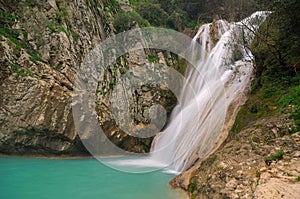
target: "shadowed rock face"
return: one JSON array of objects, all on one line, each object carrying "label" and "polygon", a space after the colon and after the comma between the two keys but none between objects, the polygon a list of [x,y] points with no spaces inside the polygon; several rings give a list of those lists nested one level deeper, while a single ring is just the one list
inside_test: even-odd
[{"label": "shadowed rock face", "polygon": [[[113,33],[112,16],[121,9],[115,5],[104,5],[102,1],[64,1],[49,0],[43,3],[36,1],[13,2],[9,1],[0,1],[1,15],[0,50],[0,153],[59,154],[80,154],[86,152],[80,141],[74,126],[71,104],[76,71],[83,59],[95,45]],[[148,50],[143,52],[145,55],[140,64],[135,60],[139,52],[134,52],[123,57],[121,63],[116,63],[109,67],[105,77],[99,77],[99,90],[103,85],[107,86],[105,92],[97,92],[97,102],[100,106],[95,109],[99,116],[99,121],[108,137],[124,149],[136,152],[145,152],[149,149],[152,138],[144,139],[138,139],[127,135],[116,126],[111,113],[109,101],[113,87],[110,83],[120,78],[120,68],[127,70],[147,62],[147,54],[157,54],[158,52]],[[168,90],[154,86],[138,90],[133,97],[131,110],[133,118],[139,123],[148,124],[149,116],[141,114],[135,114],[135,110],[142,110],[137,113],[157,103],[170,107],[176,102]],[[172,55],[164,54],[159,60],[165,60]],[[162,93],[167,93],[160,97],[156,97]],[[167,64],[172,64],[171,62],[163,61]]]}]

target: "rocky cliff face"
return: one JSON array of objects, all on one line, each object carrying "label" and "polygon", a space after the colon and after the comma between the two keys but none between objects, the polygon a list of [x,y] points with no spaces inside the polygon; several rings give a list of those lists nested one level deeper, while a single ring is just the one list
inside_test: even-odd
[{"label": "rocky cliff face", "polygon": [[[64,153],[78,154],[85,151],[77,135],[74,125],[71,104],[76,71],[84,57],[95,45],[114,33],[113,18],[116,13],[121,12],[121,7],[117,1],[48,0],[42,2],[35,0],[11,1],[2,0],[0,4],[1,13],[0,18],[1,23],[0,30],[0,90],[1,94],[0,101],[0,153],[29,153],[44,154],[53,153],[57,154]],[[123,57],[105,71],[105,75],[99,78],[99,87],[97,91],[97,106],[96,110],[99,116],[99,120],[106,134],[119,146],[127,150],[138,152],[144,152],[148,150],[152,139],[139,139],[129,136],[118,128],[114,121],[111,113],[109,100],[113,87],[122,73],[129,69],[150,61],[146,58],[150,54],[169,65],[173,63],[169,61],[172,56],[166,53],[159,57],[156,51],[142,51],[145,55],[142,61],[136,63],[136,54],[141,52],[134,52]],[[147,124],[149,117],[140,113],[145,109],[155,103],[159,103],[171,109],[175,101],[167,89],[154,85],[138,89],[133,97],[132,104],[132,114],[137,123]],[[122,2],[122,7],[130,11],[126,3]]]},{"label": "rocky cliff face", "polygon": [[294,125],[293,120],[289,119],[287,115],[281,114],[257,120],[249,125],[236,135],[229,136],[223,145],[213,154],[208,158],[188,171],[182,174],[171,182],[172,186],[182,188],[189,192],[191,198],[288,198],[297,198],[299,195],[300,185],[299,181],[300,167],[299,162],[300,132],[290,134],[290,130]]}]

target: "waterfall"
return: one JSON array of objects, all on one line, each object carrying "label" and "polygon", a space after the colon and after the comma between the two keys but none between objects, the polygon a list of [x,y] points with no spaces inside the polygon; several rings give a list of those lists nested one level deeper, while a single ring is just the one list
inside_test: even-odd
[{"label": "waterfall", "polygon": [[177,172],[181,172],[192,166],[195,161],[200,160],[206,157],[216,148],[224,131],[226,116],[230,108],[236,108],[242,104],[235,103],[240,96],[244,94],[249,86],[251,79],[253,67],[253,57],[250,51],[247,47],[254,38],[254,33],[270,12],[256,12],[249,17],[239,22],[233,23],[229,23],[224,20],[219,20],[209,24],[202,25],[194,38],[189,50],[192,54],[197,64],[195,68],[191,66],[186,73],[186,79],[191,89],[186,89],[189,87],[185,85],[178,100],[178,104],[173,110],[170,121],[166,128],[156,136],[151,148],[151,160],[165,164],[170,169]]}]

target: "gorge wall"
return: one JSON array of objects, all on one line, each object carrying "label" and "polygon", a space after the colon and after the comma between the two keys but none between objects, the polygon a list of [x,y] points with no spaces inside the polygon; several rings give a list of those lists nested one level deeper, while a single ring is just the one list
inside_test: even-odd
[{"label": "gorge wall", "polygon": [[[146,12],[135,13],[126,0],[120,2],[113,0],[44,0],[0,0],[0,149],[0,153],[9,154],[62,154],[75,155],[87,153],[78,136],[74,126],[71,105],[76,71],[85,57],[97,44],[113,34],[136,27],[150,25],[142,17],[162,27],[167,26],[187,33],[193,37],[196,23],[187,24],[189,20],[195,20],[198,25],[216,18],[225,18],[236,21],[263,7],[252,6],[257,2],[259,6],[262,1],[240,1],[239,5],[235,7],[235,1],[218,0],[208,1],[203,0],[179,1],[174,5],[167,0],[158,1],[161,7],[151,1],[147,8],[154,8],[155,13],[150,9]],[[295,6],[298,1],[283,1],[292,2],[287,12],[279,13],[283,16],[290,12],[290,16],[279,23],[291,26],[284,29],[292,31],[278,36],[281,25],[274,29],[275,39],[271,40],[276,48],[275,53],[284,51],[285,58],[284,62],[277,64],[268,47],[257,39],[253,51],[257,64],[256,68],[257,77],[248,96],[249,99],[238,115],[237,120],[230,131],[229,136],[219,149],[202,162],[196,162],[191,168],[174,179],[170,184],[174,187],[179,187],[190,193],[191,198],[261,198],[282,197],[279,193],[291,198],[296,198],[299,194],[299,142],[300,116],[299,39],[299,3]],[[131,69],[137,68],[145,63],[161,63],[173,67],[184,74],[186,63],[167,52],[146,49],[127,54],[117,59],[99,79],[97,91],[96,110],[99,121],[104,131],[113,142],[125,150],[137,152],[148,152],[153,138],[142,139],[129,136],[117,127],[112,115],[110,98],[112,94],[112,89],[122,74]],[[136,124],[142,126],[149,123],[149,115],[146,110],[154,104],[162,104],[169,114],[176,103],[173,95],[165,88],[154,84],[142,87],[135,92],[131,100],[130,113]],[[263,1],[267,4],[272,1]],[[230,129],[231,124],[225,129]],[[190,28],[185,30],[186,25]]]},{"label": "gorge wall", "polygon": [[[76,71],[83,59],[95,45],[116,32],[114,21],[115,16],[125,14],[132,9],[124,2],[120,3],[116,1],[86,1],[50,0],[43,2],[34,0],[16,1],[5,1],[0,1],[1,20],[0,33],[0,90],[1,94],[0,101],[0,153],[35,154],[61,154],[65,153],[73,155],[86,153],[77,134],[74,126],[71,106],[73,87]],[[152,50],[141,50],[126,55],[117,59],[115,63],[111,65],[99,79],[97,94],[96,110],[98,114],[100,123],[104,131],[115,144],[126,150],[137,152],[145,152],[149,150],[152,138],[140,139],[129,136],[118,128],[113,119],[110,107],[110,98],[112,89],[120,76],[128,70],[146,63],[154,62],[178,66],[176,57],[169,53]],[[131,114],[137,124],[147,124],[150,118],[144,110],[156,103],[162,104],[170,112],[176,101],[171,93],[165,88],[154,85],[149,85],[138,89],[132,98]],[[134,27],[140,24],[132,22]]]}]

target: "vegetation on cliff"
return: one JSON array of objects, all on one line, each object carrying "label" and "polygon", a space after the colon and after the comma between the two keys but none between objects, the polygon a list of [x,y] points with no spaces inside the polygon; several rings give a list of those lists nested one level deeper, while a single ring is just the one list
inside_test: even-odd
[{"label": "vegetation on cliff", "polygon": [[209,1],[203,0],[152,0],[148,1],[144,0],[130,0],[130,3],[133,7],[137,13],[138,13],[153,26],[157,26],[170,28],[182,31],[186,29],[193,29],[199,25],[204,23],[211,22],[215,19],[225,19],[231,21],[238,21],[248,16],[254,12],[258,10],[265,10],[272,1],[272,0],[263,1],[257,0],[249,0],[234,1],[228,0],[213,0]]},{"label": "vegetation on cliff", "polygon": [[[254,41],[250,47],[256,59],[254,80],[246,103],[241,109],[227,139],[218,150],[200,164],[183,175],[190,179],[189,183],[178,185],[190,193],[191,198],[251,198],[262,198],[283,197],[294,198],[299,195],[299,171],[300,101],[300,26],[300,2],[296,0],[283,0],[274,2],[270,8],[273,12],[261,26]],[[173,181],[173,185],[177,186],[181,178]]]},{"label": "vegetation on cliff", "polygon": [[256,62],[255,71],[255,79],[253,83],[249,99],[245,106],[241,110],[233,129],[233,132],[238,133],[244,127],[251,122],[259,118],[280,113],[289,113],[290,117],[294,119],[296,125],[289,130],[292,133],[300,130],[300,74],[300,17],[298,12],[300,8],[300,1],[284,0],[285,1],[275,2],[274,7],[274,11],[261,27],[256,35],[256,39],[252,44],[251,49],[255,57]]},{"label": "vegetation on cliff", "polygon": [[[15,1],[0,1],[0,78],[2,97],[0,106],[4,118],[1,122],[2,132],[8,133],[0,137],[2,144],[1,152],[9,152],[24,153],[27,149],[28,153],[64,153],[66,149],[71,153],[85,151],[74,131],[70,105],[71,101],[72,83],[75,70],[84,56],[98,42],[104,40],[107,36],[138,27],[153,26],[170,28],[182,31],[189,29],[194,29],[201,24],[220,18],[224,18],[231,21],[236,21],[245,17],[257,10],[269,9],[273,12],[257,33],[255,40],[250,47],[256,59],[255,76],[249,98],[246,104],[241,110],[232,129],[228,140],[234,137],[245,128],[262,118],[285,114],[294,122],[278,132],[282,136],[288,136],[300,130],[300,17],[300,2],[296,0],[285,0],[277,1],[269,6],[272,1],[248,0],[242,0],[237,3],[231,0],[214,0],[210,1],[202,0],[129,0],[131,8],[122,9],[118,0],[90,1],[81,1],[76,3],[66,0],[52,0],[45,3],[35,0]],[[124,148],[129,149],[134,145],[140,145],[132,151],[144,152],[148,151],[151,144],[151,139],[139,141],[123,134],[111,119],[108,99],[112,89],[120,75],[126,73],[136,60],[128,60],[125,56],[117,59],[116,63],[107,70],[103,76],[96,93],[100,100],[96,102],[96,110],[99,114],[101,122],[107,133],[115,143]],[[142,88],[145,90],[137,92],[136,99],[144,99],[146,94],[152,97],[149,101],[163,103],[169,114],[177,100],[153,84],[154,89]],[[131,114],[136,116],[135,123],[148,124],[150,119],[139,113],[152,104],[143,105],[142,100],[135,100],[140,102]],[[163,57],[183,74],[187,63],[173,55],[163,52]],[[158,52],[147,50],[145,61],[152,63],[159,62]],[[281,159],[284,154],[279,151],[270,156],[264,155],[265,160],[268,164]],[[268,145],[272,146],[273,137],[259,134],[259,136],[252,136],[250,141],[255,142],[262,138]],[[11,104],[12,109],[7,111],[5,103],[29,99],[27,104],[17,105]],[[39,95],[32,92],[35,88],[47,102],[41,101],[31,107],[32,99],[37,99]],[[197,192],[198,187],[191,183],[187,190],[192,193]],[[163,97],[160,102],[154,99],[159,92]],[[30,128],[35,125],[39,128]],[[40,109],[44,104],[46,108]]]},{"label": "vegetation on cliff", "polygon": [[[2,0],[0,4],[0,87],[1,94],[0,103],[0,153],[35,154],[62,154],[66,153],[71,154],[86,153],[75,130],[71,105],[76,72],[85,56],[99,43],[112,35],[132,28],[150,26],[149,22],[143,18],[128,5],[116,0],[93,1],[85,0],[76,1],[64,0],[50,0],[46,1],[30,0],[18,1]],[[111,111],[110,97],[113,89],[121,75],[138,65],[148,62],[155,62],[164,60],[167,64],[180,68],[182,64],[177,64],[177,57],[173,57],[170,53],[146,49],[140,52],[133,52],[118,58],[115,63],[108,67],[99,79],[99,84],[96,93],[97,97],[95,109],[99,116],[99,122],[107,135],[116,145],[128,151],[143,152],[149,151],[152,138],[146,139],[138,139],[125,133],[115,124]],[[144,111],[155,103],[159,103],[166,107],[169,114],[177,100],[166,89],[155,85],[150,85],[146,88],[142,88],[135,93],[130,102],[130,106],[133,119],[136,124],[144,125],[150,123],[149,115]],[[144,54],[144,58],[138,60],[139,53]],[[162,54],[159,58],[158,53]]]},{"label": "vegetation on cliff", "polygon": [[[228,138],[220,150],[203,162],[198,170],[193,173],[192,181],[184,188],[195,198],[199,194],[217,196],[222,192],[223,196],[241,197],[244,192],[250,194],[270,177],[266,176],[273,169],[273,173],[289,178],[295,183],[300,181],[299,174],[291,173],[300,166],[291,160],[298,158],[300,122],[300,0],[263,1],[259,0],[215,0],[130,0],[125,10],[118,0],[88,1],[53,0],[49,1],[27,0],[1,0],[0,5],[0,112],[0,151],[5,153],[70,154],[86,152],[75,132],[70,106],[74,74],[82,59],[96,43],[102,41],[108,36],[137,27],[153,26],[170,28],[184,32],[189,29],[195,30],[199,25],[222,18],[231,21],[237,21],[258,10],[272,10],[273,12],[260,28],[253,43],[250,47],[256,59],[255,75],[248,101],[240,111]],[[138,61],[128,55],[117,59],[115,64],[106,70],[96,92],[97,96],[96,109],[103,127],[110,139],[122,148],[140,152],[149,151],[152,138],[145,140],[137,140],[124,134],[116,125],[109,110],[109,96],[119,77],[126,72]],[[131,107],[135,124],[148,124],[150,119],[141,113],[154,103],[162,103],[170,114],[176,101],[166,90],[162,90],[154,84],[137,91],[133,101],[139,102]],[[186,63],[170,53],[152,50],[146,50],[144,62],[157,63],[163,58],[181,73],[185,73]],[[249,167],[248,176],[242,174]],[[287,164],[291,167],[282,172]],[[162,95],[160,100],[155,96]],[[204,172],[201,168],[208,168]],[[237,195],[232,195],[235,191]]]}]

